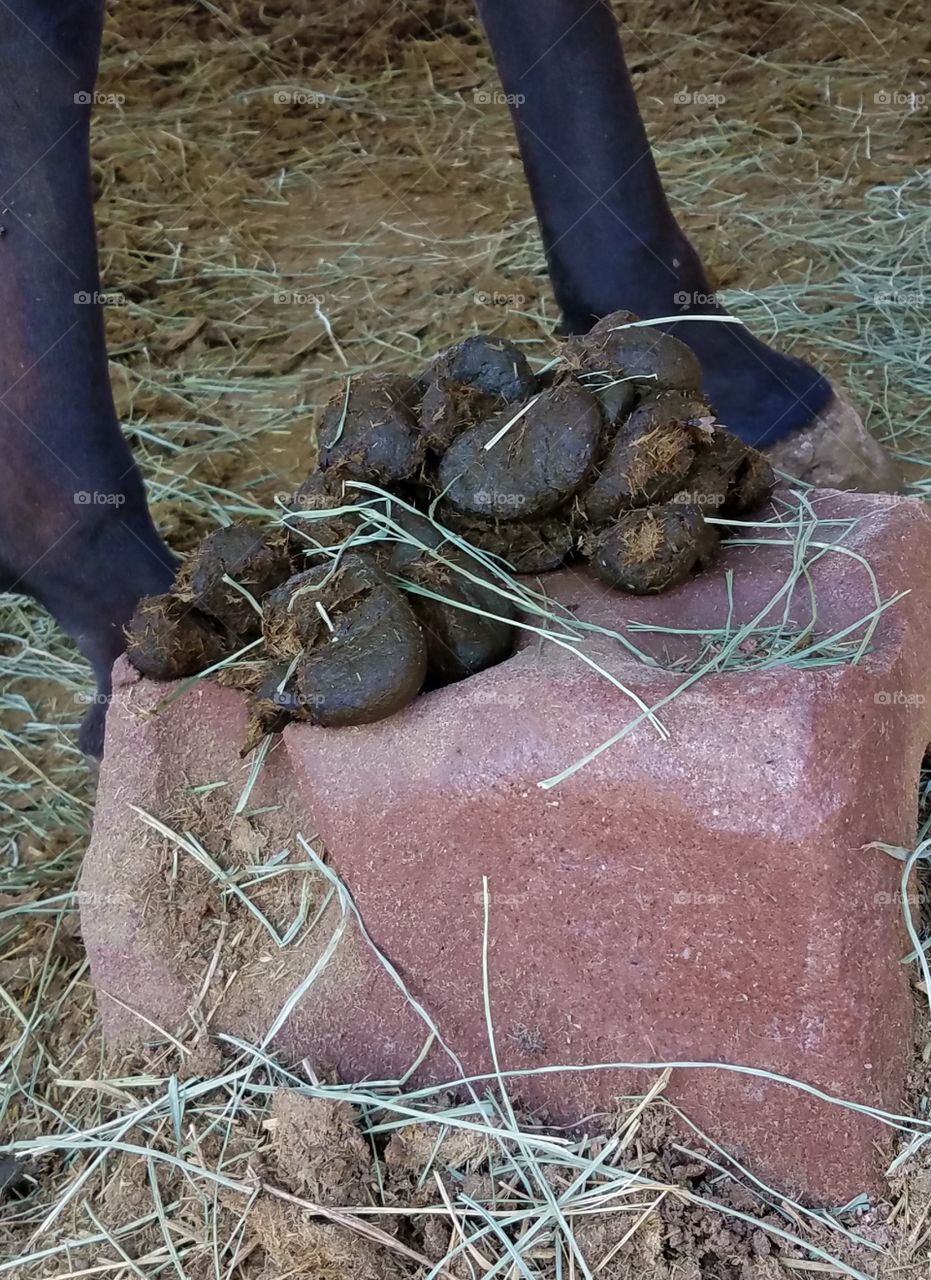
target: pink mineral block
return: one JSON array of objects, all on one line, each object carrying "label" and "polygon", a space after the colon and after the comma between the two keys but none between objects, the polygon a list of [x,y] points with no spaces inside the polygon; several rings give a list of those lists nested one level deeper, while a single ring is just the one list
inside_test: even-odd
[{"label": "pink mineral block", "polygon": [[[903,1107],[912,1011],[899,890],[901,863],[868,845],[914,843],[920,760],[931,738],[931,657],[925,648],[931,605],[931,516],[914,500],[823,491],[812,498],[821,520],[858,520],[843,544],[870,562],[882,600],[907,590],[881,617],[860,663],[708,675],[656,712],[669,736],[645,721],[557,786],[540,787],[640,714],[631,698],[564,649],[533,639],[504,664],[427,696],[387,721],[349,730],[292,725],[270,753],[250,804],[270,806],[276,836],[320,836],[373,941],[431,1016],[466,1073],[492,1071],[483,994],[484,908],[487,881],[487,978],[498,1055],[513,1097],[554,1122],[576,1124],[651,1083],[663,1063],[726,1063],[792,1078],[830,1095],[895,1112]],[[116,667],[94,832],[83,875],[83,927],[106,1032],[117,1042],[151,1041],[153,1023],[172,1031],[183,1024],[198,982],[183,972],[137,888],[153,874],[154,842],[131,805],[159,814],[179,787],[224,779],[241,788],[249,765],[237,756],[246,713],[244,695],[205,681],[150,719],[140,715],[166,694],[121,660]],[[785,1084],[719,1067],[676,1067],[666,1093],[697,1125],[758,1176],[786,1191],[831,1204],[878,1189],[891,1131],[875,1121]],[[650,668],[601,638],[587,650],[645,704],[655,706],[681,686],[688,657],[705,641],[632,630],[631,622],[704,630],[723,627],[729,608],[726,572],[732,570],[734,625],[757,616],[787,577],[789,549],[728,547],[716,567],[659,598],[636,598],[607,589],[580,569],[546,576],[545,590],[579,616],[620,630],[658,659]],[[427,1029],[355,929],[276,1037],[280,1052],[351,1080],[402,1075],[421,1050]],[[819,636],[839,631],[876,607],[870,576],[856,557],[829,552],[812,568]],[[275,957],[234,981],[210,1028],[259,1038],[286,997]],[[425,1084],[460,1075],[446,1051],[435,1044],[416,1075]],[[297,944],[298,971],[307,973],[322,946],[319,931]],[[798,590],[788,614],[797,625],[808,621],[807,591]],[[818,538],[833,541],[841,527],[825,524]],[[540,1073],[552,1064],[595,1069]]]}]

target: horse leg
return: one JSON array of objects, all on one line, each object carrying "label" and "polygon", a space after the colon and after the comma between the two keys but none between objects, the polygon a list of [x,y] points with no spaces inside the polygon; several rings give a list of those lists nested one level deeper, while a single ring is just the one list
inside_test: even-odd
[{"label": "horse leg", "polygon": [[[700,260],[671,211],[651,151],[608,0],[477,0],[511,113],[548,260],[555,295],[568,332],[585,332],[596,319],[623,307],[649,318],[687,313],[711,317],[724,316]],[[858,488],[887,488],[898,478],[886,455],[859,424],[842,426],[836,418],[841,407],[827,379],[810,365],[767,346],[743,326],[710,319],[663,325],[693,348],[702,363],[706,390],[722,422],[751,444],[768,449],[779,442],[783,460],[808,450],[812,430],[828,423],[830,465],[813,468],[814,478],[833,483],[835,470],[848,471]]]},{"label": "horse leg", "polygon": [[0,310],[5,318],[0,357],[0,589],[30,594],[47,607],[93,665],[100,696],[85,718],[80,744],[99,755],[111,664],[124,647],[123,629],[141,595],[167,589],[173,574],[171,555],[157,534],[147,510],[143,484],[117,420],[108,378],[90,182],[89,123],[103,19],[103,0],[8,0],[0,6],[0,117]]}]

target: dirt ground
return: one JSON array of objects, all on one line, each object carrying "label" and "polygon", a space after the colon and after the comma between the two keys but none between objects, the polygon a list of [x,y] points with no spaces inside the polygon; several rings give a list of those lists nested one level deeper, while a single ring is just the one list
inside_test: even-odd
[{"label": "dirt ground", "polygon": [[[458,0],[324,3],[235,0],[225,6],[128,0],[109,12],[93,143],[103,287],[117,298],[106,312],[117,407],[148,479],[155,517],[168,541],[182,552],[226,510],[291,489],[313,460],[316,414],[348,371],[407,369],[469,330],[506,334],[538,362],[549,357],[557,318],[505,107],[494,100],[495,73],[468,6]],[[91,691],[85,666],[34,605],[8,599],[0,616],[0,1144],[46,1145],[0,1216],[0,1277],[179,1276],[199,1279],[426,1276],[459,1237],[446,1189],[509,1208],[520,1198],[520,1177],[495,1188],[508,1143],[491,1153],[473,1133],[430,1123],[363,1137],[372,1106],[312,1100],[272,1067],[246,1090],[217,1052],[199,1064],[209,1087],[185,1117],[183,1162],[152,1159],[177,1148],[173,1049],[117,1060],[100,1044],[73,888],[93,810],[93,780],[76,750],[73,733]],[[931,462],[927,336],[928,136],[931,32],[921,0],[840,5],[712,0],[703,3],[617,6],[641,103],[669,190],[717,285],[762,335],[818,361],[858,399],[875,431],[916,462]],[[890,1181],[887,1201],[843,1220],[880,1249],[871,1253],[720,1177],[709,1198],[710,1167],[673,1147],[661,1098],[632,1120],[616,1119],[633,1167],[651,1176],[640,1210],[573,1217],[583,1263],[551,1233],[528,1264],[503,1254],[499,1274],[697,1277],[750,1280],[797,1272],[923,1277],[931,1265],[931,1174],[923,1151]],[[846,1270],[766,1229],[775,1224],[846,1260]],[[444,1274],[476,1276],[489,1268],[465,1249]],[[923,1037],[914,1075],[914,1104],[927,1110]],[[550,1167],[547,1185],[564,1190],[572,1174]],[[139,1118],[164,1093],[165,1109]],[[198,1168],[227,1178],[199,1183]]]}]

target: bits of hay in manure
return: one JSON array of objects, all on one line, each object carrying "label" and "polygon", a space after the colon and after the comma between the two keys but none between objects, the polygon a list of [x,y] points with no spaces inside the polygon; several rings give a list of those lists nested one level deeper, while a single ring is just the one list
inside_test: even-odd
[{"label": "bits of hay in manure", "polygon": [[239,635],[250,637],[259,634],[260,617],[244,590],[256,601],[289,577],[292,569],[286,532],[280,529],[268,530],[255,523],[240,522],[214,530],[206,536],[188,556],[176,578],[175,591],[179,599],[192,604]]},{"label": "bits of hay in manure", "polygon": [[295,1194],[328,1207],[340,1207],[367,1203],[374,1183],[371,1147],[357,1125],[358,1113],[348,1102],[310,1097],[294,1089],[279,1088],[274,1091],[267,1126],[271,1133],[271,1152],[267,1158],[270,1168],[279,1181]]},{"label": "bits of hay in manure", "polygon": [[279,1280],[286,1276],[290,1280],[401,1280],[407,1273],[386,1250],[360,1237],[344,1226],[309,1217],[303,1210],[262,1199],[254,1206],[250,1215],[250,1225],[264,1252],[266,1262],[261,1280]]},{"label": "bits of hay in manure", "polygon": [[410,405],[411,383],[403,379],[384,375],[370,374],[348,382],[348,391],[336,393],[324,412],[319,432],[321,469],[335,475],[387,485],[404,481],[413,475],[423,461],[424,443]]},{"label": "bits of hay in manure", "polygon": [[527,400],[520,408],[507,407],[492,418],[461,433],[440,460],[437,475],[447,503],[462,514],[504,520],[531,520],[544,516],[570,499],[589,478],[599,446],[603,422],[596,398],[579,383],[569,378]]},{"label": "bits of hay in manure", "polygon": [[423,631],[402,593],[370,561],[347,553],[336,568],[324,565],[295,576],[265,598],[263,631],[268,651],[278,658],[299,658],[295,668],[295,686],[307,719],[316,724],[328,726],[363,724],[387,717],[411,702],[423,686],[427,669],[427,649]]},{"label": "bits of hay in manure", "polygon": [[670,503],[624,513],[595,539],[591,563],[596,574],[609,585],[640,594],[650,594],[665,590],[683,581],[697,564],[711,560],[718,547],[718,534],[705,522],[698,508]]},{"label": "bits of hay in manure", "polygon": [[127,628],[127,657],[141,673],[153,679],[166,681],[194,674],[215,663],[231,652],[233,648],[231,637],[200,612],[169,594],[142,598]]}]

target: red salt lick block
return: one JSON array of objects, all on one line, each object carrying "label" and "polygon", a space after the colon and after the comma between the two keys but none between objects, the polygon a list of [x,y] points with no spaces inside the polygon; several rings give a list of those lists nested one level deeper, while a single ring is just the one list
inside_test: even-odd
[{"label": "red salt lick block", "polygon": [[[823,492],[812,495],[819,519],[848,521],[842,544],[870,562],[882,600],[909,591],[880,617],[868,654],[857,664],[707,675],[658,712],[669,739],[645,722],[555,788],[539,787],[639,714],[630,698],[567,651],[533,639],[510,660],[467,681],[426,695],[388,722],[343,731],[293,725],[269,755],[250,803],[279,805],[277,833],[319,835],[380,953],[392,962],[470,1075],[492,1071],[483,994],[484,876],[488,885],[487,973],[498,1054],[513,1095],[557,1123],[574,1123],[649,1085],[658,1072],[617,1067],[541,1073],[549,1065],[721,1063],[783,1075],[834,1096],[896,1112],[903,1107],[912,1013],[899,891],[901,864],[868,844],[913,845],[921,758],[931,738],[931,665],[925,644],[931,601],[931,515],[914,500]],[[246,715],[243,695],[205,681],[152,719],[139,716],[166,695],[122,661],[117,663],[94,831],[81,885],[83,929],[107,1034],[124,1044],[152,1040],[152,1024],[172,1029],[182,1023],[198,984],[186,975],[139,893],[158,856],[131,803],[157,815],[177,788],[225,779],[241,787],[248,767],[236,754]],[[891,1134],[882,1124],[787,1085],[718,1067],[674,1070],[666,1095],[731,1154],[779,1189],[830,1204],[878,1189]],[[607,589],[581,571],[546,576],[546,592],[585,618],[624,632],[662,664],[648,667],[600,638],[586,650],[651,707],[683,683],[682,660],[703,640],[630,630],[631,621],[701,631],[756,617],[786,580],[791,548],[775,545],[727,548],[716,568],[659,598],[633,598]],[[320,980],[292,1011],[275,1040],[280,1052],[350,1080],[401,1076],[424,1045],[425,1026],[358,935],[343,942]],[[876,608],[871,578],[856,556],[829,552],[811,569],[819,636],[837,632]],[[237,977],[213,1018],[211,1028],[259,1038],[288,994],[272,962]],[[414,1079],[426,1084],[460,1075],[443,1049],[434,1045]],[[307,973],[323,945],[316,934],[297,944],[297,972]],[[795,591],[788,616],[803,626],[810,614],[808,588]],[[834,542],[843,526],[824,523],[817,540]],[[782,620],[781,599],[765,621]]]}]

